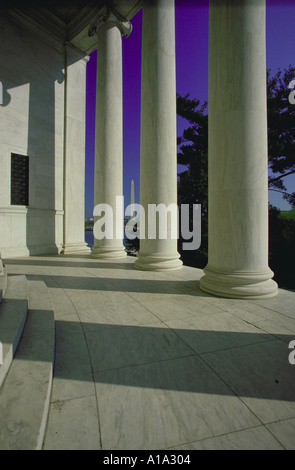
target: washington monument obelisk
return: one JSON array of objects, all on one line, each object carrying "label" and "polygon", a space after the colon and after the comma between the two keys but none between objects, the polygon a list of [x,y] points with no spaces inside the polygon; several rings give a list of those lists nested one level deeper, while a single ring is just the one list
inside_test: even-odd
[{"label": "washington monument obelisk", "polygon": [[130,215],[132,219],[135,215],[135,198],[134,185],[134,181],[132,178],[131,183],[131,208]]}]

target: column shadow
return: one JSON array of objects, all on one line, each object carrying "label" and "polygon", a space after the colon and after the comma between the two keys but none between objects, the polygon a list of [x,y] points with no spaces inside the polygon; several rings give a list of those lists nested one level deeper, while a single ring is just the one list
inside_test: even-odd
[{"label": "column shadow", "polygon": [[[192,330],[162,327],[101,324],[86,322],[79,323],[70,321],[56,320],[56,351],[54,375],[55,379],[63,379],[71,381],[93,381],[97,383],[140,388],[225,396],[238,396],[291,402],[295,402],[294,369],[288,362],[288,352],[287,343],[294,337],[287,335],[280,335],[284,341],[276,339],[273,335],[226,331]],[[42,361],[42,351],[36,355],[26,354],[25,360]],[[40,317],[53,313],[45,311],[38,311],[39,321]]]}]

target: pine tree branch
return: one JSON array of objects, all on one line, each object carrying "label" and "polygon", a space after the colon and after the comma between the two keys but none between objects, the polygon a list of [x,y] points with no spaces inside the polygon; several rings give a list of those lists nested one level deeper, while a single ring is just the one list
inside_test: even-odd
[{"label": "pine tree branch", "polygon": [[280,190],[271,188],[268,188],[269,191],[273,191],[281,193],[286,195],[291,196],[291,194],[285,191]]},{"label": "pine tree branch", "polygon": [[295,173],[295,169],[287,173],[283,174],[282,174],[279,176],[274,178],[270,178],[269,181],[271,183],[280,179],[284,178],[284,177]]}]

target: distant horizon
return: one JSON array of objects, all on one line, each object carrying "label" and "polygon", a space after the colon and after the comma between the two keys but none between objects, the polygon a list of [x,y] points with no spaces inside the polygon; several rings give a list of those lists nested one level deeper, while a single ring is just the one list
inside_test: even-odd
[{"label": "distant horizon", "polygon": [[[209,0],[190,1],[175,0],[176,61],[176,91],[183,96],[189,93],[190,97],[198,99],[202,102],[208,101],[208,34]],[[141,76],[141,33],[142,11],[139,11],[131,21],[133,25],[133,31],[129,38],[122,38],[123,67],[123,175],[123,192],[127,207],[130,203],[131,180],[134,179],[135,193],[135,202],[139,204],[140,168],[140,98]],[[266,23],[266,52],[267,66],[273,76],[279,69],[283,70],[290,65],[295,66],[292,48],[294,34],[295,0],[267,0]],[[85,219],[93,217],[94,199],[94,155],[95,121],[96,65],[97,50],[90,55],[87,67],[86,131],[85,203]],[[269,191],[269,202],[283,210],[291,210],[291,206],[285,201],[279,193]],[[177,134],[179,137],[188,125],[186,121],[177,116]],[[285,184],[290,192],[295,191],[295,174],[285,178]],[[178,164],[178,173],[183,168]]]}]

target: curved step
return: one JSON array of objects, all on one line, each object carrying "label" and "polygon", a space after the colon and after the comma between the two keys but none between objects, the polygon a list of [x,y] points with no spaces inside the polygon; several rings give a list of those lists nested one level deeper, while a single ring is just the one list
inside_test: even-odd
[{"label": "curved step", "polygon": [[1,349],[0,380],[0,389],[4,381],[10,368],[14,355],[21,337],[27,317],[28,305],[28,290],[26,277],[23,275],[9,277],[8,285],[6,289],[5,295],[0,306],[0,333]]},{"label": "curved step", "polygon": [[50,295],[48,289],[43,281],[27,281],[29,289],[29,309],[25,328],[9,372],[0,392],[0,414],[1,418],[0,435],[0,449],[11,450],[41,450],[44,436],[48,413],[52,382],[54,358],[54,348],[55,338],[54,317]]}]

